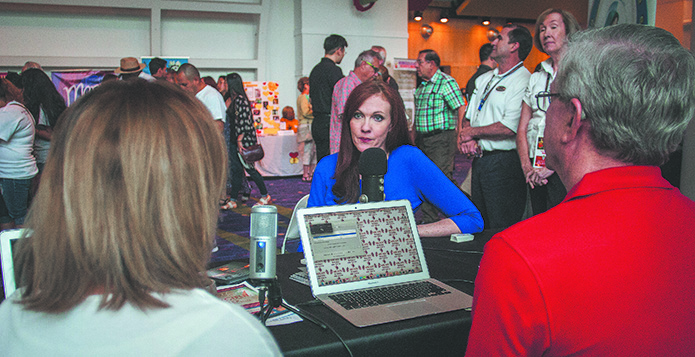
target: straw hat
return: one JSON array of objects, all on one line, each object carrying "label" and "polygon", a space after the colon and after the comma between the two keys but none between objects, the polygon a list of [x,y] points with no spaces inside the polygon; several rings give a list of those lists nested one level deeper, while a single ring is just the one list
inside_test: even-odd
[{"label": "straw hat", "polygon": [[140,63],[136,58],[132,57],[125,57],[120,60],[120,68],[115,69],[114,72],[118,74],[122,74],[135,73],[143,70],[147,65]]}]

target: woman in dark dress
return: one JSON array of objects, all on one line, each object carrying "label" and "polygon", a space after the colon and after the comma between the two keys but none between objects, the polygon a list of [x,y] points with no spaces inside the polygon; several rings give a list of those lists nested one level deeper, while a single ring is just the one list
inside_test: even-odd
[{"label": "woman in dark dress", "polygon": [[255,168],[253,162],[249,163],[243,161],[239,154],[240,151],[253,145],[257,144],[256,133],[252,116],[250,104],[243,87],[243,81],[238,73],[229,73],[226,78],[229,93],[232,100],[227,110],[227,117],[230,127],[230,175],[232,183],[231,198],[221,209],[233,209],[237,207],[236,197],[241,189],[244,170],[248,173],[250,177],[257,185],[262,196],[255,205],[268,205],[271,201],[271,197],[268,192],[262,177]]}]

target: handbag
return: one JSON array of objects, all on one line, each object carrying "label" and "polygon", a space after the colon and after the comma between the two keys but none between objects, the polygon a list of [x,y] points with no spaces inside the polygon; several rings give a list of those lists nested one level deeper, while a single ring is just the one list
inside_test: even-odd
[{"label": "handbag", "polygon": [[260,144],[254,144],[241,150],[240,153],[241,156],[245,162],[250,163],[258,161],[264,158],[264,150]]},{"label": "handbag", "polygon": [[298,128],[297,135],[297,142],[299,143],[303,142],[312,141],[313,139],[311,133],[311,124],[306,123],[308,124],[300,124]]}]

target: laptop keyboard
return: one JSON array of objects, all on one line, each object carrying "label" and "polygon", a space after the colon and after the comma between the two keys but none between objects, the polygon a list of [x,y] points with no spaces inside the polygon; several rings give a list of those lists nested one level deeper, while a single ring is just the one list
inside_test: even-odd
[{"label": "laptop keyboard", "polygon": [[404,301],[419,299],[439,295],[449,294],[450,292],[428,281],[417,282],[370,289],[329,295],[330,298],[347,310],[381,305]]}]

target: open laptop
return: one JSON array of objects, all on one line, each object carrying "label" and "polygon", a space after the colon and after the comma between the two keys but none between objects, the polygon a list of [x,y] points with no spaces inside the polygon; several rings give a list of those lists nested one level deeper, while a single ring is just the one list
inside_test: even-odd
[{"label": "open laptop", "polygon": [[18,245],[16,243],[21,239],[25,229],[13,229],[11,230],[7,230],[0,232],[0,267],[2,271],[2,275],[5,298],[9,298],[12,293],[17,289],[17,284],[15,280],[15,265],[14,256]]},{"label": "open laptop", "polygon": [[[301,238],[307,263],[308,274],[313,295],[357,327],[369,326],[472,307],[472,297],[430,277],[410,204],[407,200],[308,208],[298,210],[298,220]],[[364,294],[371,294],[381,288],[401,290],[397,294],[405,294],[408,299],[389,298],[372,306],[374,302],[361,302]],[[418,293],[423,290],[425,297],[419,297]],[[353,298],[354,293],[360,297]]]}]

